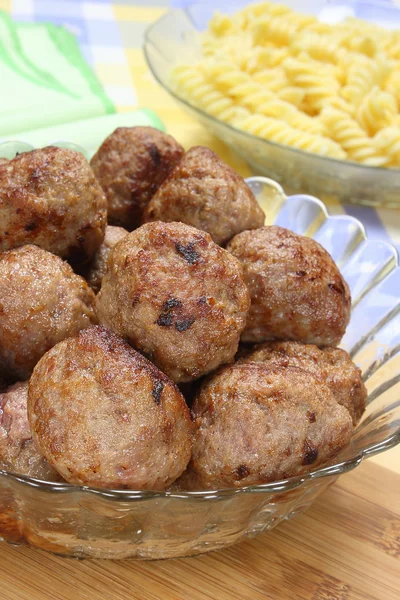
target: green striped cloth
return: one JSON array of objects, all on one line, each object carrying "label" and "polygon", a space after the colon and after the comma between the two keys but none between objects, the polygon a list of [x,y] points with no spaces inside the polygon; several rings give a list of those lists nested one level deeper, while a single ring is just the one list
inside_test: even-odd
[{"label": "green striped cloth", "polygon": [[84,59],[74,36],[64,28],[48,23],[15,23],[5,12],[0,12],[0,137],[39,128],[114,113],[114,107],[94,73]]}]

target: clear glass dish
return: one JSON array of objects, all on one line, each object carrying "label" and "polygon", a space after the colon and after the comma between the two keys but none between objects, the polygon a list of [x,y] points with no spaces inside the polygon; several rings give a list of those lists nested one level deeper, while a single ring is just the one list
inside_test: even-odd
[{"label": "clear glass dish", "polygon": [[[200,32],[205,29],[208,21],[217,9],[230,14],[249,3],[244,0],[206,0],[201,2],[185,2],[186,9],[170,11],[149,27],[145,36],[144,53],[151,72],[160,85],[188,112],[202,123],[248,162],[255,173],[263,174],[279,182],[291,193],[309,193],[321,198],[334,197],[345,203],[360,203],[373,206],[400,207],[400,169],[389,169],[365,166],[357,163],[320,156],[265,140],[237,129],[217,119],[192,105],[176,93],[170,80],[170,69],[178,63],[194,61],[200,56]],[[347,8],[356,15],[400,28],[400,10],[388,3],[348,0],[295,0],[278,0],[297,11],[317,15],[336,4]]]},{"label": "clear glass dish", "polygon": [[[329,216],[321,200],[305,195],[286,197],[280,185],[264,177],[254,177],[246,180],[262,206],[272,215],[275,223],[315,238],[329,251],[337,262],[352,291],[353,303],[352,318],[342,344],[362,370],[369,393],[368,407],[350,445],[329,465],[315,470],[304,476],[242,489],[184,493],[176,492],[107,491],[64,484],[47,483],[0,470],[0,538],[12,544],[29,544],[56,553],[75,557],[157,559],[191,555],[219,549],[274,527],[284,519],[289,519],[308,508],[318,495],[340,475],[354,469],[364,458],[390,449],[400,442],[400,271],[396,250],[389,244],[368,239],[360,222],[350,216]],[[16,152],[29,150],[26,144],[12,142],[0,146],[0,156],[12,157]]]}]

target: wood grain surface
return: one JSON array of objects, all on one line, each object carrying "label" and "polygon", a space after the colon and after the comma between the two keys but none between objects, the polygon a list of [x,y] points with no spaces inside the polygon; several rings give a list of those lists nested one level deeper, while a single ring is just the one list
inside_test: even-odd
[{"label": "wood grain surface", "polygon": [[82,561],[54,556],[28,547],[15,548],[0,543],[0,600],[7,600],[240,600],[400,600],[400,476],[384,468],[371,463],[366,463],[354,471],[341,477],[315,504],[307,513],[255,538],[222,551],[197,557],[154,562],[120,561]]}]

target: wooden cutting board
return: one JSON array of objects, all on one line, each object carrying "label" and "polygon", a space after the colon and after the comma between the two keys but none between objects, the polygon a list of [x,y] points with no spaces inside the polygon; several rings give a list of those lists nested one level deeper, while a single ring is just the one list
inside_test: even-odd
[{"label": "wooden cutting board", "polygon": [[120,561],[82,561],[54,556],[28,547],[14,548],[0,543],[0,600],[9,600],[263,600],[400,600],[400,475],[372,463],[366,463],[354,471],[344,476],[324,494],[306,514],[282,525],[273,531],[225,550],[197,557],[154,562]]}]

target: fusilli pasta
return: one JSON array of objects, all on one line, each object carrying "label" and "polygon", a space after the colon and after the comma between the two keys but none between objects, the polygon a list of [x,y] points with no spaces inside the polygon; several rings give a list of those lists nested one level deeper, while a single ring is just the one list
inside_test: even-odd
[{"label": "fusilli pasta", "polygon": [[380,155],[378,149],[371,144],[370,140],[364,131],[357,122],[346,114],[340,112],[330,108],[323,110],[320,117],[326,128],[331,138],[340,144],[342,148],[346,150],[349,158],[358,162],[371,166],[384,166],[389,162],[384,155]]},{"label": "fusilli pasta", "polygon": [[373,136],[380,130],[391,124],[398,113],[398,104],[395,97],[391,93],[379,89],[376,85],[365,97],[361,103],[357,114],[358,122],[369,135]]},{"label": "fusilli pasta", "polygon": [[215,117],[259,137],[306,151],[336,158],[356,161],[369,166],[400,167],[400,30],[388,31],[372,23],[353,18],[348,19],[337,25],[322,23],[313,16],[297,13],[286,6],[266,1],[247,6],[232,16],[215,13],[202,40],[203,57],[196,63],[176,66],[172,73],[173,83],[178,93],[191,103]]}]

